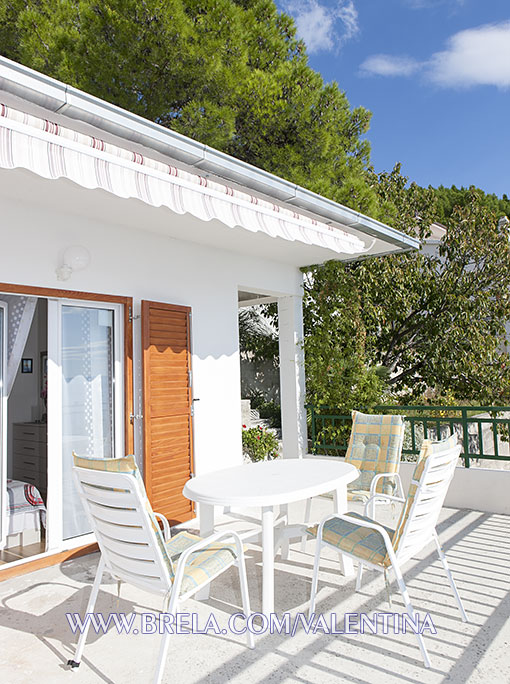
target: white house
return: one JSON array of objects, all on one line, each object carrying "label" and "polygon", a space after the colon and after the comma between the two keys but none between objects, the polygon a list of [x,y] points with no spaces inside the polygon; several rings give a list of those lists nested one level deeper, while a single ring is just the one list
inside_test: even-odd
[{"label": "white house", "polygon": [[[117,456],[134,451],[154,506],[174,522],[189,520],[195,512],[182,494],[182,487],[190,475],[241,463],[238,301],[269,297],[278,300],[280,323],[281,393],[285,458],[301,456],[306,435],[302,354],[301,266],[333,259],[351,260],[417,248],[418,242],[386,225],[6,59],[0,58],[0,221],[2,241],[0,252],[0,371],[2,380],[0,509],[2,546],[0,573],[58,561],[94,542],[71,480],[72,450],[84,455]],[[29,506],[15,481],[35,485],[45,503]],[[47,515],[45,534],[30,546],[30,533],[37,533],[44,505]]]}]

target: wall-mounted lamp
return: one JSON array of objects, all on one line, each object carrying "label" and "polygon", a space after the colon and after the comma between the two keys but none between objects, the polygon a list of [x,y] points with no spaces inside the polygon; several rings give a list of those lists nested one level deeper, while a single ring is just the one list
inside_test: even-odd
[{"label": "wall-mounted lamp", "polygon": [[85,269],[89,265],[91,257],[89,252],[84,246],[69,246],[64,252],[62,265],[56,269],[57,279],[63,281],[68,280],[73,272]]}]

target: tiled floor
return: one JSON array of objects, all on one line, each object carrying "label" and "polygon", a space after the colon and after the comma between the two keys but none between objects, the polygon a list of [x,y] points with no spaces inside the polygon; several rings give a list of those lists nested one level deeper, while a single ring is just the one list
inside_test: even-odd
[{"label": "tiled floor", "polygon": [[[243,637],[235,634],[183,634],[172,636],[164,681],[182,684],[266,683],[322,684],[326,683],[383,684],[425,682],[432,684],[510,684],[510,520],[508,516],[444,508],[437,528],[471,622],[463,624],[432,545],[404,566],[404,574],[415,609],[423,616],[429,612],[438,633],[424,635],[433,665],[429,671],[423,668],[414,634],[389,634],[326,634],[318,631],[309,635],[300,627],[293,636],[275,633],[258,634],[254,651],[247,650]],[[21,684],[31,681],[80,684],[143,683],[152,681],[160,639],[160,635],[120,634],[113,628],[106,634],[90,633],[80,668],[71,675],[65,664],[73,654],[77,638],[71,631],[65,613],[84,613],[98,558],[95,554],[0,583],[0,681]],[[346,613],[371,613],[388,611],[382,576],[367,571],[361,592],[355,593],[355,579],[340,575],[337,554],[325,552],[319,586],[317,612],[342,620]],[[314,543],[309,541],[303,554],[298,543],[293,544],[288,562],[277,558],[275,573],[276,610],[280,616],[288,611],[293,618],[308,607]],[[200,627],[212,613],[222,629],[227,627],[229,616],[240,609],[240,591],[234,568],[213,582],[210,599],[204,602],[189,600],[180,607],[180,612],[195,613]],[[115,612],[140,614],[161,609],[161,599],[126,585],[118,601],[115,582],[107,580],[102,587],[96,610],[104,615]],[[261,548],[249,545],[247,554],[250,594],[254,611],[260,610],[261,582]],[[331,511],[331,501],[315,499],[313,516],[318,519]],[[219,528],[245,526],[243,522],[222,517]],[[291,506],[291,519],[297,520],[303,515],[303,505]],[[395,591],[393,611],[403,612],[403,603]]]}]

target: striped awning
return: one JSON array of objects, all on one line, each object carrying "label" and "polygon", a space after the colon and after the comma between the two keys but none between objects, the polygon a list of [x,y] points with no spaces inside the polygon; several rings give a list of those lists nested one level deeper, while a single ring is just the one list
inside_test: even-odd
[{"label": "striped awning", "polygon": [[0,104],[0,168],[25,168],[47,179],[67,178],[85,188],[100,188],[122,198],[135,198],[155,207],[165,206],[177,214],[188,213],[204,221],[215,219],[232,228],[237,227],[253,232],[263,232],[270,236],[322,247],[347,255],[360,254],[369,250],[372,245],[341,229],[323,223],[279,205],[206,178],[198,174],[194,174],[52,122]]}]

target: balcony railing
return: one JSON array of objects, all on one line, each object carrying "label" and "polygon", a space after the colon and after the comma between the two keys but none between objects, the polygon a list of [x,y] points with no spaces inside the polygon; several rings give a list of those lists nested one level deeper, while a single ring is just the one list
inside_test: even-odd
[{"label": "balcony railing", "polygon": [[[404,460],[416,460],[423,439],[442,439],[456,432],[463,447],[461,455],[465,466],[469,468],[471,459],[480,459],[506,461],[510,461],[510,406],[404,406],[385,405],[375,407],[369,412],[388,414],[394,413],[405,416],[406,428],[403,451]],[[346,451],[352,423],[350,415],[344,415],[337,409],[330,407],[315,407],[308,405],[311,429],[312,453],[343,456]]]}]

